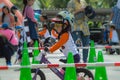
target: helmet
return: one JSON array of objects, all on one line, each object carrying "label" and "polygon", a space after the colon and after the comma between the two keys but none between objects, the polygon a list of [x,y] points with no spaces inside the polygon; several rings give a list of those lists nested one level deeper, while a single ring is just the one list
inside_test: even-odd
[{"label": "helmet", "polygon": [[70,12],[66,11],[60,11],[57,15],[57,16],[61,16],[63,18],[64,24],[66,20],[69,22],[69,25],[73,26],[74,21],[74,17]]},{"label": "helmet", "polygon": [[2,26],[2,28],[8,28],[9,27],[7,23],[3,23]]},{"label": "helmet", "polygon": [[89,19],[93,19],[96,15],[96,14],[93,8],[91,7],[93,6],[86,6],[85,9],[85,14]]}]

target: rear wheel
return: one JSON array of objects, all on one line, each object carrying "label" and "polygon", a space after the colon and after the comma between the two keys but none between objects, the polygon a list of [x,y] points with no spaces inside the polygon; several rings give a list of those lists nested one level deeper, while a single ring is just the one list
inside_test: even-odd
[{"label": "rear wheel", "polygon": [[87,69],[83,68],[77,68],[77,72],[78,80],[94,80],[94,78],[92,72]]},{"label": "rear wheel", "polygon": [[39,69],[31,69],[32,76],[32,80],[46,80],[44,73]]}]

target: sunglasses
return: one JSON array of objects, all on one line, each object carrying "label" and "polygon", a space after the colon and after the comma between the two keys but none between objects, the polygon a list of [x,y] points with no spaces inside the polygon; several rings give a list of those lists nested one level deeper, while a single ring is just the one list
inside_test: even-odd
[{"label": "sunglasses", "polygon": [[63,24],[61,23],[55,23],[54,25],[54,29],[58,29],[58,28],[63,26]]}]

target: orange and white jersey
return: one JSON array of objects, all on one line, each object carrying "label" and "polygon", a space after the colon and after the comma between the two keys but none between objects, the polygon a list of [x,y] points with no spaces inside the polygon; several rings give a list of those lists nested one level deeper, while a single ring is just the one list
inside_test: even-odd
[{"label": "orange and white jersey", "polygon": [[65,32],[67,33],[62,34],[60,37],[59,41],[54,44],[54,45],[49,48],[49,51],[52,52],[53,52],[58,49],[61,48],[65,56],[68,56],[68,53],[71,52],[74,54],[72,55],[78,54],[78,51],[73,39],[70,33],[68,32],[69,33]]},{"label": "orange and white jersey", "polygon": [[58,34],[53,30],[52,30],[50,35],[50,32],[47,30],[49,29],[44,29],[38,33],[40,36],[44,36],[45,39],[49,37],[56,38],[58,37]]}]

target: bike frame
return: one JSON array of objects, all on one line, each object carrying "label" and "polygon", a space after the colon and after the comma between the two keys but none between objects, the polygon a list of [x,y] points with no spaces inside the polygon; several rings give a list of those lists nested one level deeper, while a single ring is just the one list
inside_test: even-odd
[{"label": "bike frame", "polygon": [[[64,80],[64,75],[56,68],[50,68],[50,70],[54,73],[62,80]],[[44,56],[46,55],[42,55],[42,57],[40,63],[41,65],[41,63],[50,64],[51,62]],[[37,72],[38,72],[40,68],[37,68],[37,70],[33,78],[33,80],[37,80],[35,78],[37,74]]]}]

